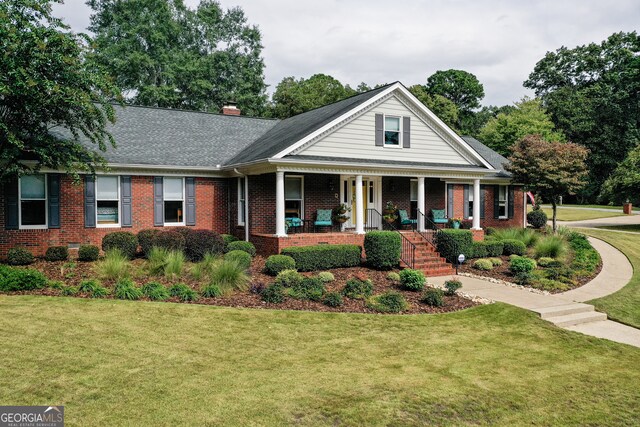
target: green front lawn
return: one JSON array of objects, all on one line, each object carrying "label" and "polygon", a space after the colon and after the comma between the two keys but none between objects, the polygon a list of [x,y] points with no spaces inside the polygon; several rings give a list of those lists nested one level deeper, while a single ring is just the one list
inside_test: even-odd
[{"label": "green front lawn", "polygon": [[[560,209],[557,209],[557,221],[578,221],[619,216],[625,215],[620,211],[613,211],[609,212],[583,209],[579,209],[564,208]],[[547,215],[548,219],[552,220],[552,209],[543,208],[543,210]]]},{"label": "green front lawn", "polygon": [[599,311],[606,312],[609,318],[635,327],[640,328],[640,238],[636,235],[629,233],[621,233],[609,232],[602,230],[586,229],[582,229],[581,232],[605,241],[622,251],[629,259],[634,269],[634,273],[631,281],[623,288],[617,292],[608,296],[590,301],[589,303],[594,304]]},{"label": "green front lawn", "polygon": [[[562,208],[588,208],[603,209],[616,210],[622,212],[622,206],[598,205],[590,204],[586,205],[570,204],[564,204],[563,203]],[[543,208],[549,208],[552,206],[543,204],[542,205]],[[640,208],[634,207],[633,210],[638,212]]]},{"label": "green front lawn", "polygon": [[64,404],[68,425],[402,425],[438,424],[443,425],[637,425],[640,403],[637,385],[640,380],[640,349],[555,328],[532,313],[500,303],[444,315],[421,315],[403,316],[320,313],[222,308],[198,305],[33,296],[0,296],[0,401],[4,404]]},{"label": "green front lawn", "polygon": [[636,232],[640,232],[640,224],[627,224],[623,225],[607,226],[600,227],[596,227],[598,228],[617,231],[625,231]]}]

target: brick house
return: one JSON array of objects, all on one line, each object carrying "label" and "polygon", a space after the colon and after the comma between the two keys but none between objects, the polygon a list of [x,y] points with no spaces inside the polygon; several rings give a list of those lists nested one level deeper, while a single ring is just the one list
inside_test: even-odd
[{"label": "brick house", "polygon": [[[72,248],[87,243],[99,245],[104,234],[119,230],[135,232],[145,228],[183,226],[210,229],[254,242],[261,253],[274,253],[287,246],[327,242],[361,242],[364,231],[381,227],[384,204],[389,200],[408,213],[420,231],[427,228],[431,211],[445,210],[447,218],[463,218],[480,235],[483,227],[525,226],[526,198],[521,186],[513,184],[502,166],[507,160],[473,138],[458,136],[410,93],[402,84],[396,82],[281,121],[241,116],[237,108],[227,105],[220,114],[131,106],[117,109],[117,123],[109,128],[119,147],[103,153],[110,170],[84,176],[79,184],[60,171],[42,169],[37,175],[26,176],[5,185],[0,197],[0,258],[13,246],[26,246],[36,255],[42,255],[50,245],[67,245]],[[346,222],[328,227],[314,227],[318,210],[331,209],[342,203],[352,208]]]}]

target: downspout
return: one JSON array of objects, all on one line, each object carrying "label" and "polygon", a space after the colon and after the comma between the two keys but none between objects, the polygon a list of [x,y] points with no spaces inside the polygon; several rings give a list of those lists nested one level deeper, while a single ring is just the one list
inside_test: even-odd
[{"label": "downspout", "polygon": [[244,216],[245,218],[244,225],[245,237],[245,241],[249,242],[249,201],[248,180],[248,176],[239,172],[237,168],[233,168],[234,172],[245,179],[244,191],[245,193],[245,207],[244,205],[245,212]]}]

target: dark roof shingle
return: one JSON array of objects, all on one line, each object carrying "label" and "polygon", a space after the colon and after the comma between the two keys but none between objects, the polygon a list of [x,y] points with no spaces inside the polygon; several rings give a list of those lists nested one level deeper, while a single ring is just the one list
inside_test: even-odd
[{"label": "dark roof shingle", "polygon": [[508,164],[510,162],[505,157],[498,153],[471,136],[461,136],[471,147],[474,150],[490,164],[496,169],[496,176],[503,177],[508,177],[511,175],[504,169],[504,164]]}]

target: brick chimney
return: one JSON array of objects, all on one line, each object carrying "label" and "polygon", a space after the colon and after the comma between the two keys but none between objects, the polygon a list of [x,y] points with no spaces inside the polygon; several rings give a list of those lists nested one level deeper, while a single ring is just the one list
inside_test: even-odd
[{"label": "brick chimney", "polygon": [[227,115],[240,115],[241,111],[241,110],[237,108],[237,106],[235,102],[227,102],[222,108],[222,114]]}]

